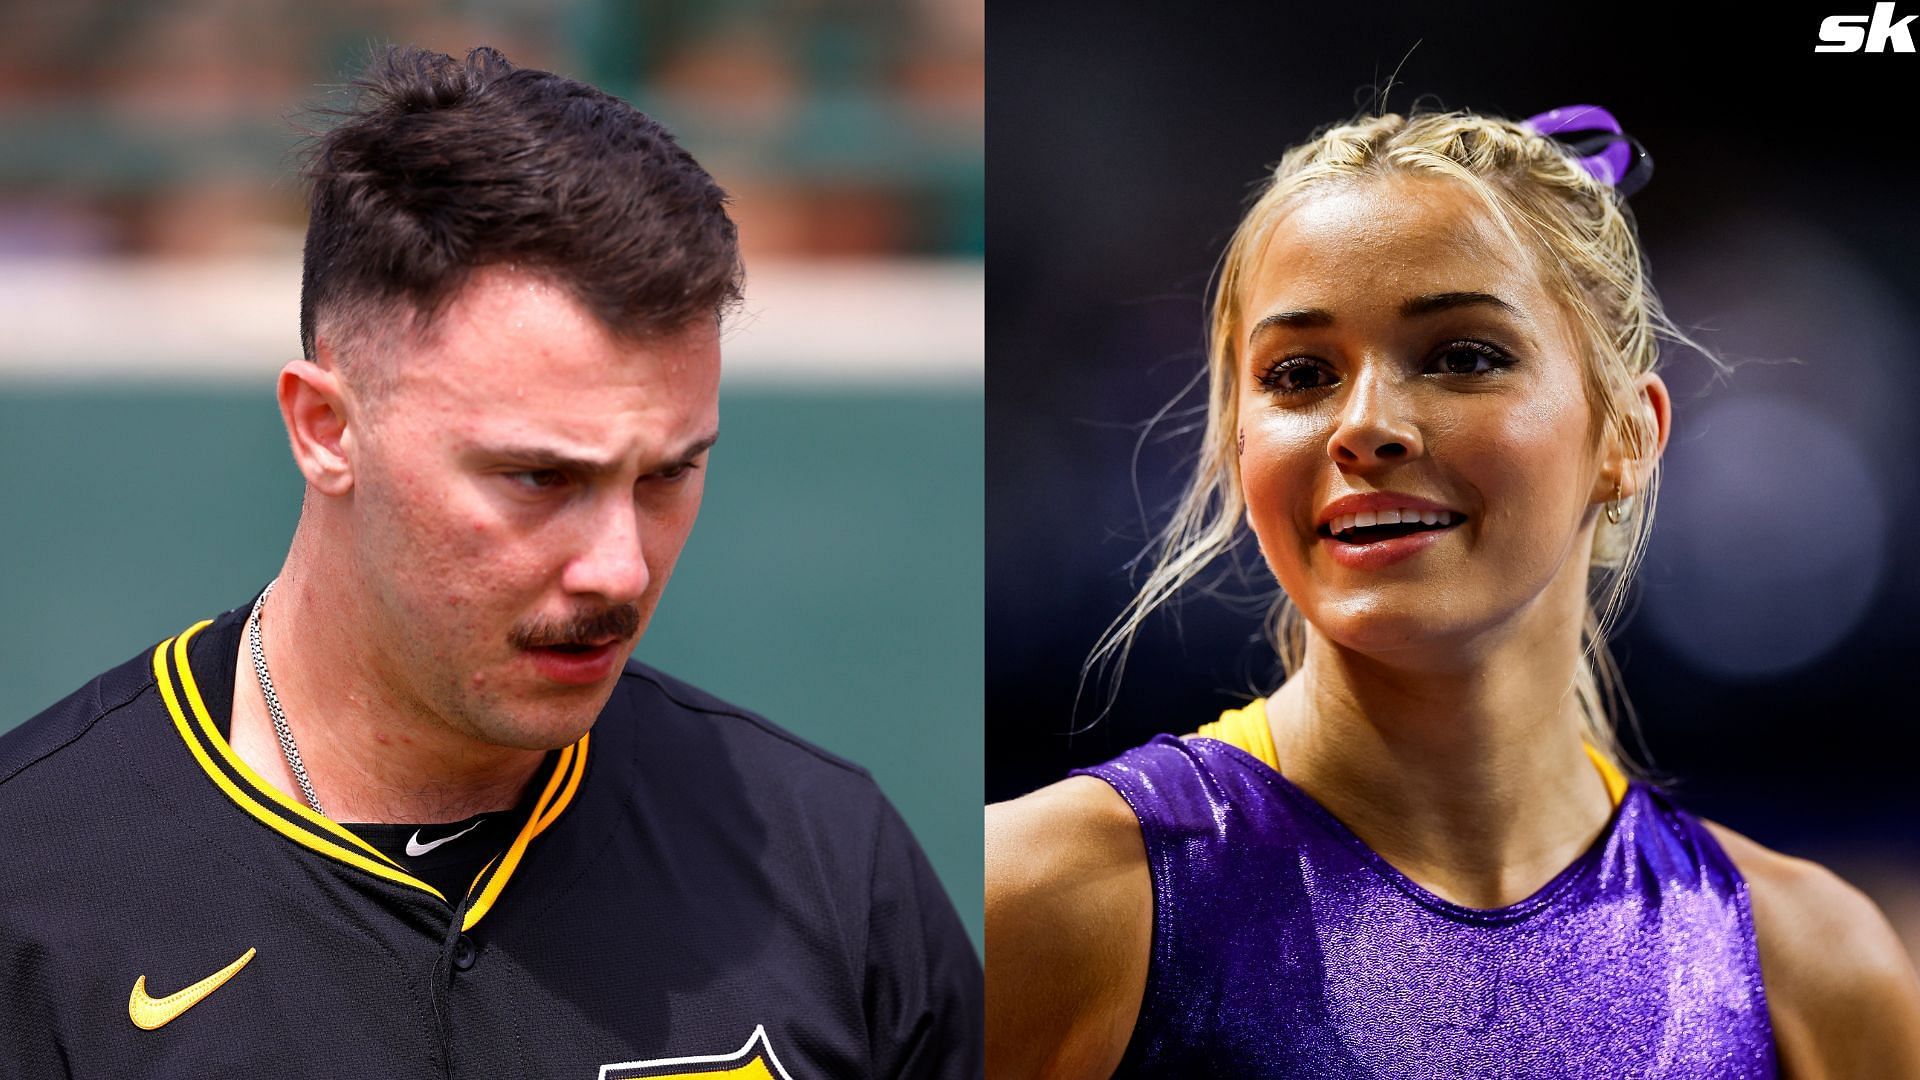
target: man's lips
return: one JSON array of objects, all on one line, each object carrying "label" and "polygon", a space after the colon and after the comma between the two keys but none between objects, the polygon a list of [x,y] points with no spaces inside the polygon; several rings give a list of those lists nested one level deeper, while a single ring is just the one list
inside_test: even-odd
[{"label": "man's lips", "polygon": [[600,682],[620,663],[625,639],[607,639],[597,644],[541,645],[526,647],[525,651],[539,674],[552,681],[568,685],[586,685]]},{"label": "man's lips", "polygon": [[599,648],[615,643],[621,639],[609,637],[580,642],[568,642],[544,643],[527,646],[531,648],[546,649],[563,652],[577,653]]}]

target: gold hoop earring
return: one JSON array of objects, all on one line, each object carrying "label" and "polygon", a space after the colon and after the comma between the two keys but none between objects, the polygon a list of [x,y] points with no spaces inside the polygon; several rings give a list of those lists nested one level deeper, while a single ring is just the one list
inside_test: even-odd
[{"label": "gold hoop earring", "polygon": [[1607,520],[1612,524],[1616,525],[1624,521],[1627,515],[1622,505],[1621,497],[1624,486],[1617,480],[1615,491],[1615,497],[1606,504],[1605,513]]}]

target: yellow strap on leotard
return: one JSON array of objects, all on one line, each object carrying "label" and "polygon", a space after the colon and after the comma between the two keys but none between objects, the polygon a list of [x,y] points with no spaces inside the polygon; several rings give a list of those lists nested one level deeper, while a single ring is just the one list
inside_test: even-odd
[{"label": "yellow strap on leotard", "polygon": [[1244,708],[1224,710],[1217,721],[1202,725],[1195,734],[1227,743],[1245,751],[1278,772],[1278,757],[1266,711],[1264,698],[1257,698]]},{"label": "yellow strap on leotard", "polygon": [[1605,758],[1594,746],[1583,740],[1583,748],[1600,773],[1606,786],[1611,803],[1616,808],[1620,805],[1628,786],[1628,781],[1613,763]]},{"label": "yellow strap on leotard", "polygon": [[[1219,740],[1247,752],[1277,772],[1281,771],[1263,698],[1257,698],[1243,708],[1224,710],[1217,721],[1201,725],[1194,735]],[[1583,741],[1583,747],[1603,779],[1612,805],[1617,808],[1624,797],[1628,782],[1618,769],[1590,744]]]}]

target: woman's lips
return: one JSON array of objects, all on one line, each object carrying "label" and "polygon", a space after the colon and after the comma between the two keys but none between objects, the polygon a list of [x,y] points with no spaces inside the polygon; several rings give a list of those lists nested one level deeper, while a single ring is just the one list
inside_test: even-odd
[{"label": "woman's lips", "polygon": [[1464,518],[1456,517],[1450,525],[1425,529],[1404,535],[1357,543],[1337,539],[1323,530],[1318,534],[1318,542],[1326,547],[1331,558],[1346,568],[1365,571],[1377,570],[1409,558],[1423,551],[1454,531],[1464,522]]}]

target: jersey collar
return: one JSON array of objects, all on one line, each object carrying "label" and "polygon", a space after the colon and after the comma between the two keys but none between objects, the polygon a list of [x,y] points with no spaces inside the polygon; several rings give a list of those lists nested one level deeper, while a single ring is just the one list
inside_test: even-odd
[{"label": "jersey collar", "polygon": [[463,906],[462,931],[472,928],[495,905],[533,840],[550,827],[574,800],[584,774],[590,733],[558,752],[558,759],[540,783],[540,795],[508,848],[481,870],[464,898],[451,899],[427,883],[407,873],[397,862],[340,824],[322,816],[269,783],[237,755],[209,713],[188,660],[188,643],[213,620],[203,620],[156,647],[152,657],[153,672],[162,698],[176,730],[203,771],[233,804],[292,842],[378,878],[430,894],[458,910]]}]

